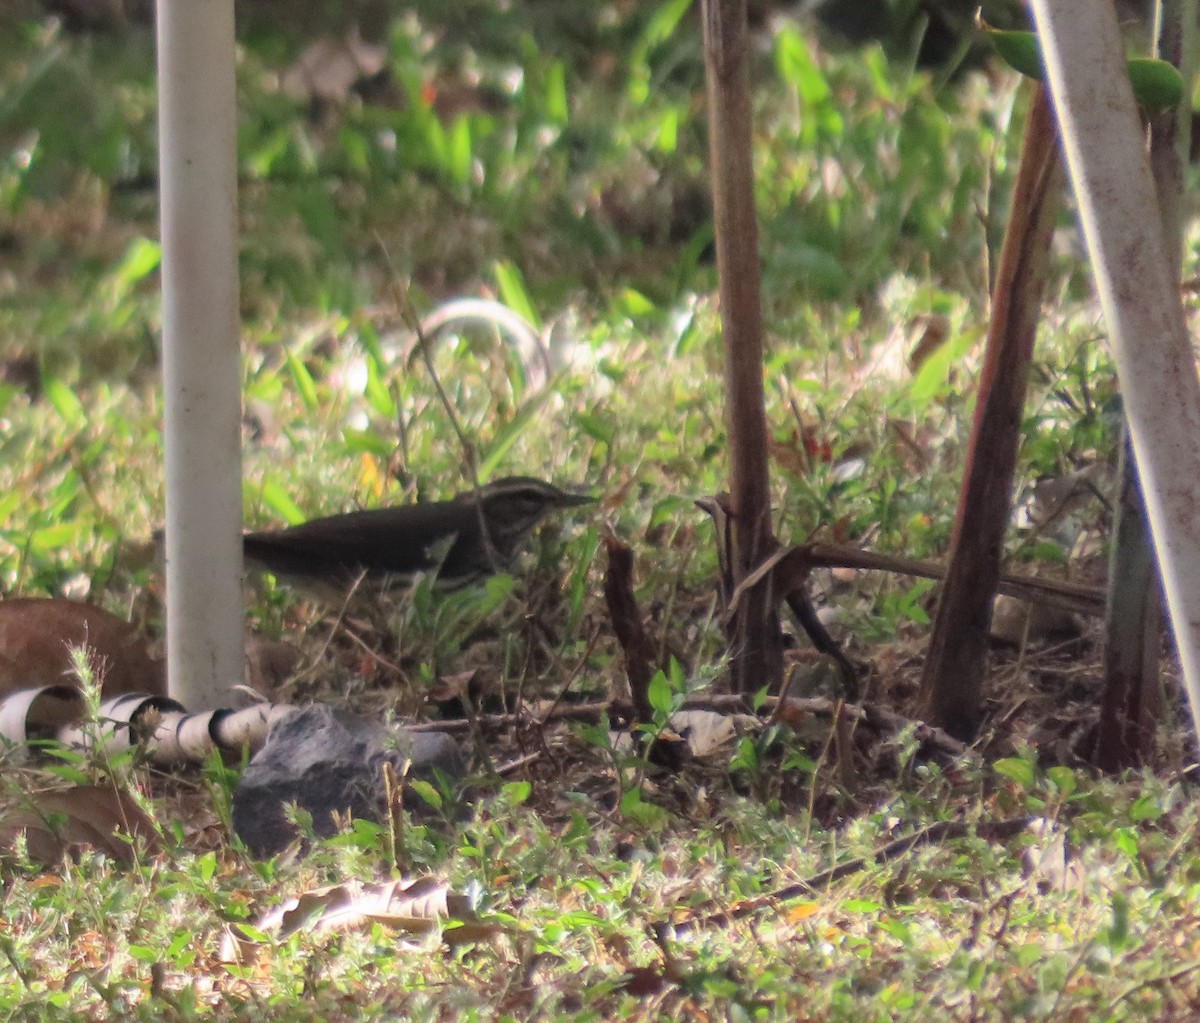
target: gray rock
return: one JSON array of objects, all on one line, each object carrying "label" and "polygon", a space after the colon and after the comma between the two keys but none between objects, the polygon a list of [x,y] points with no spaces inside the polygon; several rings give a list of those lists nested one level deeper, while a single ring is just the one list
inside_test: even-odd
[{"label": "gray rock", "polygon": [[[348,813],[357,818],[382,821],[385,805],[382,764],[389,760],[398,773],[406,760],[411,761],[408,777],[432,781],[438,773],[452,780],[462,777],[465,765],[457,742],[447,733],[410,731],[400,726],[385,727],[379,723],[322,705],[298,709],[278,722],[239,780],[233,795],[232,820],[234,830],[256,856],[266,857],[278,853],[296,838],[296,828],[286,820],[285,807],[293,802],[311,814],[315,834],[324,837],[334,834],[333,812]],[[406,798],[405,806],[416,809],[423,805],[419,797]]]}]

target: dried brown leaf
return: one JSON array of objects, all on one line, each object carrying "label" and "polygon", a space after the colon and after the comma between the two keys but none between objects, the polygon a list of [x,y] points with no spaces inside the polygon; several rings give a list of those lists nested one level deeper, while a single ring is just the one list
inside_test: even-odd
[{"label": "dried brown leaf", "polygon": [[10,850],[20,833],[24,833],[29,859],[46,867],[57,865],[65,855],[75,855],[82,847],[91,847],[126,867],[134,861],[135,847],[121,836],[133,836],[146,851],[153,853],[159,850],[158,835],[153,821],[138,807],[129,794],[110,785],[89,785],[27,794],[22,805],[0,816],[0,847]]},{"label": "dried brown leaf", "polygon": [[78,685],[71,660],[71,647],[87,647],[106,697],[135,692],[165,696],[165,665],[151,654],[148,641],[136,627],[99,607],[67,599],[11,598],[0,601],[0,696],[21,689],[67,684]]}]

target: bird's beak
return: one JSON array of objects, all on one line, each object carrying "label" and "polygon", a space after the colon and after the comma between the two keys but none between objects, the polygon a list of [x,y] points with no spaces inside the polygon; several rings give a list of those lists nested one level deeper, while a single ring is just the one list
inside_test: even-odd
[{"label": "bird's beak", "polygon": [[566,508],[575,507],[595,503],[599,500],[596,496],[584,494],[562,494],[558,501],[559,507]]}]

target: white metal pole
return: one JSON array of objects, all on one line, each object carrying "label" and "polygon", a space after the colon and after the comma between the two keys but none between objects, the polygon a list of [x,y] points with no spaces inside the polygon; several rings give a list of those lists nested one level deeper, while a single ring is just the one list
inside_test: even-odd
[{"label": "white metal pole", "polygon": [[227,703],[228,687],[242,680],[244,655],[242,643],[240,385],[236,227],[236,180],[234,0],[157,0],[166,490],[166,557],[168,680],[170,694],[195,711]]},{"label": "white metal pole", "polygon": [[1194,724],[1200,725],[1200,387],[1180,301],[1179,282],[1171,273],[1142,129],[1129,83],[1112,0],[1032,0],[1069,168],[1117,369]]}]

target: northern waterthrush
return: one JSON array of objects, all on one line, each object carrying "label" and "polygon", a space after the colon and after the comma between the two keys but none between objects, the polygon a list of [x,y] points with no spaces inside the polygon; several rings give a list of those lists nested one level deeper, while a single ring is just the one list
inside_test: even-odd
[{"label": "northern waterthrush", "polygon": [[287,581],[328,596],[337,589],[344,593],[359,578],[403,582],[422,572],[435,572],[440,586],[463,586],[500,571],[513,559],[522,540],[550,512],[594,502],[594,497],[565,492],[546,482],[526,477],[512,477],[497,480],[446,500],[347,513],[316,519],[286,529],[247,533],[243,538],[245,560]]}]

